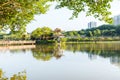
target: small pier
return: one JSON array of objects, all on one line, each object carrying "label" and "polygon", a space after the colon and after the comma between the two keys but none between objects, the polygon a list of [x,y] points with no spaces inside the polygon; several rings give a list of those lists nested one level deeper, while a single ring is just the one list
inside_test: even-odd
[{"label": "small pier", "polygon": [[36,43],[35,41],[6,41],[2,40],[4,41],[0,41],[0,45],[32,45]]}]

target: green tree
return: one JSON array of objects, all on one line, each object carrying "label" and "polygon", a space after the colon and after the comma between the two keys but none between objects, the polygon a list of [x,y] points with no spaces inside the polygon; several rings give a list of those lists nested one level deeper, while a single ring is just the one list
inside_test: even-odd
[{"label": "green tree", "polygon": [[73,31],[70,31],[68,35],[71,37],[74,37],[74,35]]},{"label": "green tree", "polygon": [[102,20],[103,20],[110,23],[112,19],[108,16],[112,13],[107,10],[110,8],[110,2],[114,1],[112,0],[1,0],[0,3],[0,24],[1,28],[8,28],[12,30],[10,31],[14,31],[18,30],[17,31],[22,28],[26,27],[26,23],[27,24],[32,20],[34,19],[34,15],[37,14],[43,14],[47,12],[45,11],[47,11],[49,7],[48,2],[53,1],[53,2],[57,2],[57,4],[56,8],[59,9],[57,8],[67,7],[68,9],[73,11],[73,15],[72,18],[77,17],[78,17],[78,14],[83,11],[86,11],[86,15],[89,16],[93,15],[94,17],[99,19]]},{"label": "green tree", "polygon": [[66,7],[71,10],[73,11],[73,15],[72,18],[77,17],[78,17],[78,14],[83,11],[83,12],[86,11],[86,16],[89,16],[93,15],[94,17],[100,19],[98,20],[103,20],[110,23],[112,22],[112,18],[111,18],[108,16],[112,13],[107,9],[110,9],[111,5],[110,7],[110,2],[114,1],[112,0],[57,0],[58,2],[58,4],[56,8],[59,8]]},{"label": "green tree", "polygon": [[95,29],[93,32],[94,36],[98,35],[97,34],[97,31]]},{"label": "green tree", "polygon": [[62,44],[60,48],[57,44],[53,44],[49,45],[48,44],[46,45],[37,45],[36,48],[32,49],[33,57],[37,59],[38,60],[48,61],[54,57],[57,59],[61,57],[62,57],[61,47],[63,47],[63,46]]},{"label": "green tree", "polygon": [[43,39],[47,39],[46,40],[50,38],[51,37],[53,32],[52,29],[51,29],[48,27],[43,27],[42,30],[42,35]]},{"label": "green tree", "polygon": [[116,31],[117,35],[119,35],[120,37],[120,24],[118,27],[117,25]]},{"label": "green tree", "polygon": [[98,38],[101,34],[101,32],[98,28],[96,31],[96,35]]},{"label": "green tree", "polygon": [[33,39],[37,39],[40,38],[43,33],[42,34],[42,29],[40,28],[35,29],[31,34],[31,38]]},{"label": "green tree", "polygon": [[77,32],[81,35],[84,35],[85,33],[85,31],[83,30]]},{"label": "green tree", "polygon": [[31,38],[34,39],[41,39],[46,40],[52,36],[53,31],[48,27],[41,27],[43,28],[38,28],[34,30],[31,34]]},{"label": "green tree", "polygon": [[49,5],[46,3],[50,0],[1,0],[0,3],[0,24],[2,27],[6,27],[10,29],[11,31],[15,31],[21,29],[21,28],[25,28],[26,27],[26,23],[27,24],[32,20],[34,19],[34,15],[37,14],[44,14],[48,9]]},{"label": "green tree", "polygon": [[93,34],[90,30],[89,33],[90,37],[93,37]]},{"label": "green tree", "polygon": [[5,75],[2,69],[0,69],[0,80],[27,80],[26,71],[18,72],[20,73],[15,74],[9,78],[5,76]]}]

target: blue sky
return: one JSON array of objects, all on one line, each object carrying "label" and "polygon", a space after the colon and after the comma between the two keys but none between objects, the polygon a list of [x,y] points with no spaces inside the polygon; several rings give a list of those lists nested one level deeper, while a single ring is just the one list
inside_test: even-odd
[{"label": "blue sky", "polygon": [[[37,27],[41,27],[45,26],[49,27],[53,29],[57,28],[61,28],[63,30],[67,31],[74,30],[78,30],[85,29],[89,26],[88,25],[87,26],[88,22],[92,21],[96,21],[98,26],[106,23],[102,21],[100,21],[96,19],[92,16],[86,17],[86,16],[85,12],[81,12],[79,15],[79,17],[72,20],[69,20],[70,16],[71,18],[72,13],[73,12],[65,8],[59,9],[54,9],[55,7],[54,3],[50,8],[50,9],[46,14],[36,15],[35,14],[34,20],[30,22],[27,26],[27,32],[31,32],[37,28]],[[119,15],[120,13],[120,0],[113,0],[112,4],[111,2],[111,7],[110,12],[111,10],[112,14],[111,16]]]}]

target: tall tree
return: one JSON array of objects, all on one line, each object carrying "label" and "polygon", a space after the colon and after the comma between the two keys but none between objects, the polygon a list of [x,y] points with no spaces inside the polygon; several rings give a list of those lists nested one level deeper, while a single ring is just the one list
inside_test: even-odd
[{"label": "tall tree", "polygon": [[43,27],[42,30],[42,38],[47,40],[48,39],[52,36],[53,36],[52,33],[53,33],[52,29],[51,29],[48,27]]},{"label": "tall tree", "polygon": [[37,39],[40,38],[43,33],[42,34],[42,29],[40,28],[35,29],[31,34],[31,38],[33,39]]},{"label": "tall tree", "polygon": [[93,33],[90,31],[89,32],[89,36],[92,37],[93,37]]},{"label": "tall tree", "polygon": [[47,5],[47,2],[50,0],[0,0],[0,26],[2,27],[6,27],[10,29],[10,30],[14,32],[14,31],[18,31],[22,29],[20,28],[25,28],[26,24],[27,24],[32,20],[34,19],[34,15],[37,14],[44,14],[48,9],[49,5]]},{"label": "tall tree", "polygon": [[17,31],[22,28],[26,26],[30,21],[34,19],[34,15],[37,14],[43,14],[47,11],[49,6],[48,3],[48,2],[53,1],[53,2],[57,2],[59,4],[55,7],[58,9],[58,8],[67,7],[68,9],[73,11],[73,15],[72,18],[77,17],[78,17],[78,14],[83,11],[86,11],[86,15],[89,16],[93,15],[94,17],[99,19],[102,20],[103,20],[110,23],[111,22],[112,22],[110,17],[108,16],[112,13],[108,11],[110,7],[110,2],[114,1],[112,0],[0,0],[0,27],[3,28],[8,28],[12,30],[10,31]]},{"label": "tall tree", "polygon": [[50,35],[54,32],[48,27],[41,27],[43,28],[38,28],[33,31],[31,35],[32,39],[47,39],[51,37],[53,35]]},{"label": "tall tree", "polygon": [[101,34],[101,31],[98,29],[96,30],[97,36],[98,38]]}]

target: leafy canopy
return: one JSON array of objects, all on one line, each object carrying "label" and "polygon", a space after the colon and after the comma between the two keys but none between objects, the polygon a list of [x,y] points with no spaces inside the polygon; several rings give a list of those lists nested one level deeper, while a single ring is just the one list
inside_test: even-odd
[{"label": "leafy canopy", "polygon": [[0,30],[7,27],[8,28],[12,31],[15,32],[13,31],[23,30],[20,28],[25,28],[26,24],[27,24],[32,20],[34,19],[34,15],[37,14],[44,14],[48,9],[49,5],[46,3],[50,0],[0,0],[0,26],[1,26]]},{"label": "leafy canopy", "polygon": [[50,36],[53,32],[49,27],[44,27],[40,28],[40,27],[36,29],[32,32],[31,37],[34,39],[38,39],[44,37],[42,36],[46,37]]},{"label": "leafy canopy", "polygon": [[[109,17],[110,15],[112,13],[107,10],[110,8],[110,2],[114,1],[112,0],[0,0],[0,32],[3,29],[10,29],[12,31],[18,31],[20,30],[25,31],[25,29],[26,25],[32,20],[34,19],[34,15],[37,14],[43,14],[47,12],[45,11],[47,11],[49,7],[48,3],[52,1],[52,2],[56,2],[58,3],[56,7],[57,9],[65,7],[69,8],[68,9],[73,11],[73,15],[72,18],[77,17],[78,17],[78,14],[83,11],[86,11],[86,16],[90,16],[93,15],[94,17],[107,22],[110,23],[112,22],[112,19]],[[24,28],[24,29],[22,29],[20,28]]]},{"label": "leafy canopy", "polygon": [[66,7],[70,10],[73,10],[73,16],[70,18],[78,17],[78,14],[83,11],[83,12],[86,11],[86,16],[90,16],[93,15],[94,17],[100,19],[98,20],[103,20],[109,23],[113,22],[112,21],[112,18],[110,18],[111,12],[107,10],[109,10],[111,8],[110,3],[111,2],[114,0],[57,0],[58,2],[58,4],[56,8],[59,8]]}]

